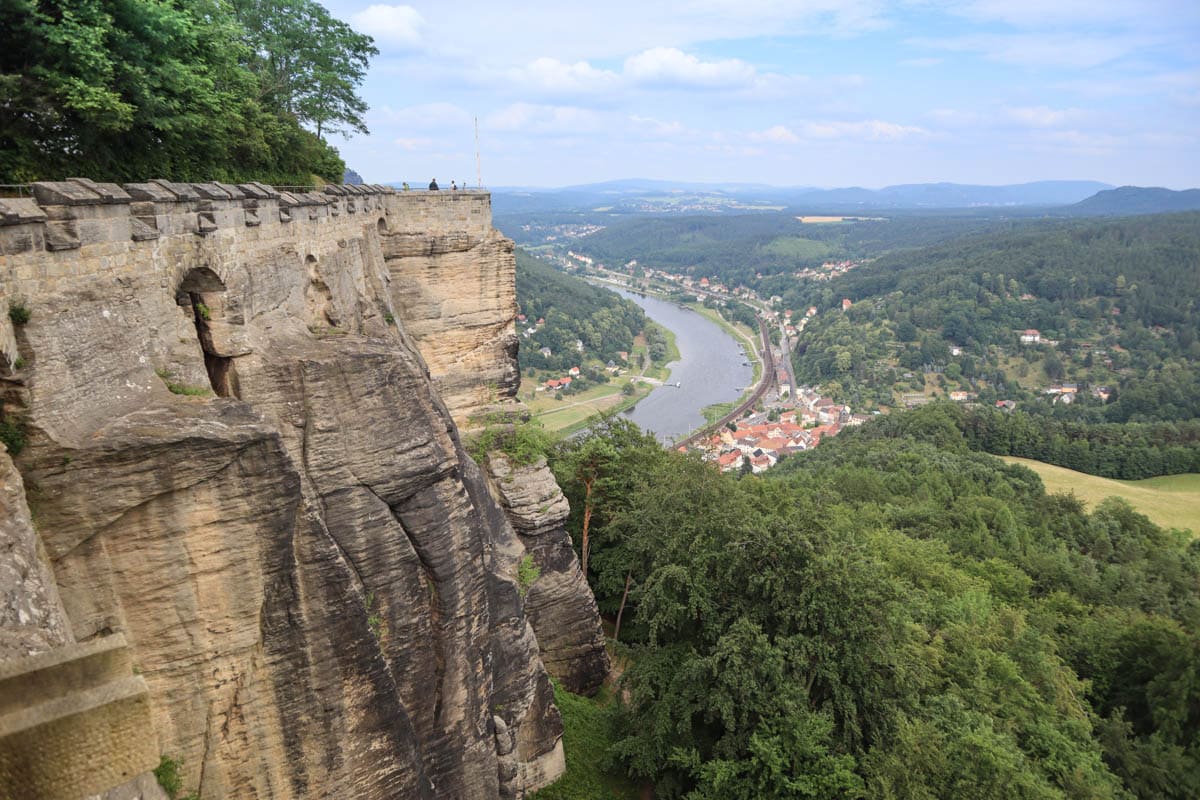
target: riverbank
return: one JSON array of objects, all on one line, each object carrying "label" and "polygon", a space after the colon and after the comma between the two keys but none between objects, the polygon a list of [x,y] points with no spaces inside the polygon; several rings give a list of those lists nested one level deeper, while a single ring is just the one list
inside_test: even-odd
[{"label": "riverbank", "polygon": [[[646,340],[642,334],[637,337],[629,360],[630,365],[643,363],[641,359],[645,358],[647,366],[639,372],[633,370],[613,377],[606,383],[594,386],[577,394],[563,395],[560,400],[555,394],[543,393],[539,396],[526,382],[531,379],[523,376],[518,393],[530,410],[532,418],[540,423],[547,431],[566,437],[588,426],[602,413],[623,413],[651,394],[656,388],[669,380],[671,371],[668,365],[681,359],[675,334],[668,328],[653,322],[647,322],[663,332],[666,343],[666,355],[660,364],[651,364]],[[625,386],[631,382],[635,385],[633,394],[625,394]],[[540,385],[540,381],[533,379],[533,387]]]}]

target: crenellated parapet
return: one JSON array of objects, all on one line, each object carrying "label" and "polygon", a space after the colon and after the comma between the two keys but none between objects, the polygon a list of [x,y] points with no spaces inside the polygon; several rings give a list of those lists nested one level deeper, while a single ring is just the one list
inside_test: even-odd
[{"label": "crenellated parapet", "polygon": [[223,229],[290,223],[296,220],[312,221],[383,210],[385,196],[395,193],[390,187],[376,185],[330,186],[307,192],[281,191],[264,184],[182,183],[159,180],[121,185],[78,178],[57,182],[39,182],[31,185],[32,198],[0,198],[0,232],[5,256],[40,250],[54,251],[78,249],[89,245],[130,241],[150,241],[174,234],[208,235]]}]

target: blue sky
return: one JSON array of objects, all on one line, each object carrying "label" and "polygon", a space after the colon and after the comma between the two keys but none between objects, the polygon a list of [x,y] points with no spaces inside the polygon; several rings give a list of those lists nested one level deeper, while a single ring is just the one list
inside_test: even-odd
[{"label": "blue sky", "polygon": [[894,183],[945,181],[994,184],[1047,179],[1095,179],[1117,184],[1200,187],[1200,0],[691,0],[603,0],[587,4],[534,0],[516,4],[449,0],[400,4],[327,0],[330,11],[376,39],[380,52],[363,87],[371,135],[334,140],[349,164],[369,181],[475,180],[473,121],[478,118],[484,184],[556,186],[631,177],[713,182],[742,181],[789,185],[877,187]]}]

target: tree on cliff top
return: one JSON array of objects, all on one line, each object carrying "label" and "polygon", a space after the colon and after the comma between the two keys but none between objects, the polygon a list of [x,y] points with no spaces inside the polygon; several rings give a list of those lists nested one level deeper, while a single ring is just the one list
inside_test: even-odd
[{"label": "tree on cliff top", "polygon": [[347,130],[368,133],[363,118],[368,106],[357,93],[371,58],[379,53],[371,37],[354,31],[349,25],[331,16],[325,8],[312,0],[234,0],[234,12],[248,34],[247,40],[254,53],[251,66],[259,78],[262,97],[314,127],[318,138],[326,133]]},{"label": "tree on cliff top", "polygon": [[260,180],[279,183],[309,183],[312,175],[339,181],[344,165],[334,149],[301,126],[302,121],[328,129],[330,123],[358,126],[364,106],[353,93],[374,50],[369,41],[326,15],[324,25],[344,47],[340,53],[320,53],[319,46],[301,50],[305,90],[284,99],[265,91],[255,36],[222,0],[10,0],[0,5],[0,182],[22,182],[78,175],[116,181],[163,177],[179,180]]}]

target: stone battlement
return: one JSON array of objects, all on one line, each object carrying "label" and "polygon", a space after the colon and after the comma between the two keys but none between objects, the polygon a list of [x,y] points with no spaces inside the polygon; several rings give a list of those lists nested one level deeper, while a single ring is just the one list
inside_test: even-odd
[{"label": "stone battlement", "polygon": [[[449,222],[458,231],[465,222],[471,227],[490,227],[490,193],[485,191],[401,192],[383,185],[329,185],[313,191],[282,191],[261,183],[180,183],[161,180],[120,185],[79,178],[56,182],[39,182],[31,185],[32,197],[0,198],[0,253],[7,257],[35,251],[70,250],[106,242],[145,242],[176,234],[210,235],[224,229],[321,220],[377,211],[397,212],[411,229],[425,231],[446,227]],[[446,215],[451,207],[459,213]]]}]

